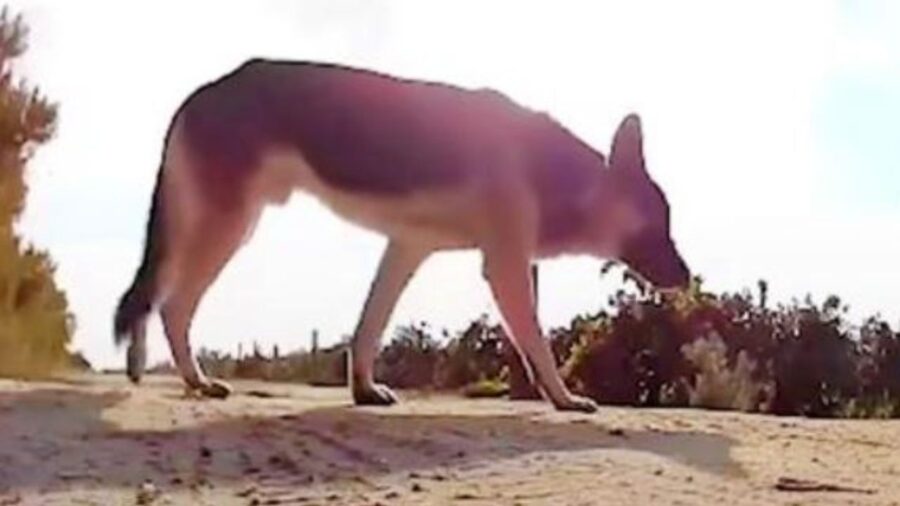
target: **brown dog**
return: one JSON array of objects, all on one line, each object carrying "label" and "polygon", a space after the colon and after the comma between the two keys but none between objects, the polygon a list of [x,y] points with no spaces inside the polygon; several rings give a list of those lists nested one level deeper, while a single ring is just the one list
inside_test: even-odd
[{"label": "brown dog", "polygon": [[660,288],[687,284],[690,275],[669,234],[669,204],[645,169],[639,118],[633,114],[624,119],[616,132],[609,161],[546,115],[523,108],[495,91],[463,89],[326,64],[252,60],[224,77],[197,90],[176,113],[168,133],[148,221],[145,254],[132,285],[122,297],[115,318],[116,342],[129,341],[128,375],[138,382],[145,364],[145,319],[158,307],[175,362],[186,383],[210,396],[227,396],[226,384],[208,379],[196,364],[189,343],[189,326],[200,299],[240,245],[247,240],[264,206],[285,203],[296,189],[310,193],[342,217],[390,238],[352,341],[352,392],[358,404],[391,404],[397,399],[389,389],[374,382],[373,367],[381,334],[406,283],[426,257],[437,250],[478,248],[483,253],[485,273],[510,335],[533,367],[542,387],[557,408],[594,411],[594,403],[570,393],[561,379],[535,314],[529,266],[534,259],[571,252],[621,260]]}]

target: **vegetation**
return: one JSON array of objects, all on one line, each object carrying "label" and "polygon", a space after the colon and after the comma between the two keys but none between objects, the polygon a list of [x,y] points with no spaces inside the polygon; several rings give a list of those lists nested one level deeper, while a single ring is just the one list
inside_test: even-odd
[{"label": "vegetation", "polygon": [[771,308],[766,305],[767,285],[760,281],[757,299],[748,292],[716,295],[703,291],[698,279],[690,289],[670,297],[641,288],[631,292],[622,291],[610,301],[609,308],[589,317],[576,319],[570,331],[578,340],[564,369],[569,384],[600,402],[638,406],[696,406],[817,417],[858,416],[900,417],[900,335],[879,318],[871,318],[856,328],[846,320],[847,307],[834,295],[817,305],[810,298]]},{"label": "vegetation", "polygon": [[0,351],[0,375],[20,377],[44,376],[70,363],[66,347],[74,326],[73,316],[69,313],[66,297],[53,280],[55,265],[47,253],[24,243],[15,226],[25,206],[27,193],[26,166],[38,146],[46,142],[53,135],[56,117],[56,107],[48,102],[37,90],[15,76],[13,66],[26,50],[27,29],[21,17],[11,17],[5,8],[0,15]]},{"label": "vegetation", "polygon": [[[596,314],[575,317],[568,327],[552,329],[549,337],[565,380],[573,389],[604,404],[639,406],[687,406],[818,417],[900,417],[900,335],[879,318],[870,318],[857,327],[846,321],[847,308],[834,296],[817,305],[810,298],[774,307],[767,306],[767,284],[760,282],[756,296],[748,292],[717,295],[704,291],[698,278],[689,289],[674,295],[663,295],[634,283],[625,286]],[[472,397],[510,395],[510,364],[517,359],[501,327],[482,316],[458,334],[437,339],[424,322],[399,328],[380,356],[375,371],[379,380],[397,388],[455,390]],[[345,377],[346,354],[342,345],[323,353],[297,353],[276,359],[264,357],[258,352],[237,361],[208,353],[202,363],[216,375],[313,382],[312,377],[327,375],[341,385]]]},{"label": "vegetation", "polygon": [[[499,325],[489,323],[486,316],[482,316],[453,338],[445,334],[443,340],[436,339],[425,322],[398,327],[393,338],[381,352],[376,363],[376,376],[379,381],[396,388],[417,389],[459,390],[472,396],[496,396],[506,393],[508,343]],[[275,347],[268,356],[255,344],[251,354],[237,356],[204,349],[200,350],[199,361],[205,372],[216,377],[298,382],[319,385],[346,385],[346,367],[348,358],[346,340],[332,347],[319,351],[314,344],[312,351],[300,350],[281,356]],[[162,364],[150,369],[153,374],[173,372],[170,365]]]},{"label": "vegetation", "polygon": [[[204,348],[198,354],[198,361],[206,373],[220,378],[257,379],[269,381],[296,382],[319,386],[337,386],[346,385],[347,381],[346,367],[347,355],[345,344],[341,343],[327,349],[308,352],[303,350],[295,351],[285,355],[280,354],[277,347],[273,347],[271,355],[265,355],[258,345],[254,345],[252,353],[246,356],[239,353],[237,357]],[[150,369],[150,373],[177,373],[169,364],[161,364]]]}]

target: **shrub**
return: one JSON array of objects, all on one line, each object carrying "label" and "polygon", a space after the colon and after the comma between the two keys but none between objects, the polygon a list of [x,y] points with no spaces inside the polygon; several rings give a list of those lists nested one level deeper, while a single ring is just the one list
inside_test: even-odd
[{"label": "shrub", "polygon": [[858,368],[861,395],[877,399],[881,398],[900,399],[900,333],[895,333],[886,322],[882,321],[878,318],[873,317],[866,320],[860,329],[860,358]]},{"label": "shrub", "polygon": [[718,409],[733,409],[747,412],[764,411],[768,408],[768,402],[773,386],[758,382],[754,377],[757,364],[744,349],[738,353],[736,362],[732,367],[729,363],[726,346],[719,335],[698,339],[684,346],[681,351],[685,357],[697,370],[689,388],[689,402],[690,406]]},{"label": "shrub", "polygon": [[885,322],[873,318],[856,330],[846,320],[847,307],[834,295],[818,305],[809,298],[773,308],[767,307],[767,284],[760,281],[758,301],[748,292],[718,295],[704,292],[699,278],[687,289],[675,295],[661,295],[638,285],[637,290],[623,290],[610,300],[610,308],[592,316],[575,320],[568,331],[576,344],[563,371],[569,384],[600,402],[638,406],[689,405],[750,410],[762,409],[776,414],[823,417],[846,416],[852,400],[852,412],[895,412],[900,399],[900,339]]},{"label": "shrub", "polygon": [[[767,284],[760,281],[758,297],[747,291],[717,295],[704,291],[698,278],[688,288],[676,294],[660,294],[638,284],[627,285],[608,300],[608,306],[594,314],[578,316],[568,326],[550,331],[551,345],[568,385],[602,403],[638,406],[688,406],[822,417],[900,417],[900,335],[880,318],[870,318],[857,328],[847,323],[847,307],[835,296],[818,305],[810,298],[770,308],[767,302]],[[375,363],[378,380],[399,388],[460,389],[464,395],[476,397],[510,395],[509,358],[511,349],[501,327],[482,316],[454,337],[435,338],[425,323],[400,327]],[[236,360],[209,352],[200,354],[204,369],[215,375],[330,384],[346,384],[346,347],[342,345],[315,354],[300,352],[268,358],[256,349],[253,355]]]},{"label": "shrub", "polygon": [[780,415],[836,416],[845,402],[857,393],[859,384],[856,374],[856,344],[848,332],[848,327],[843,318],[845,311],[836,297],[829,297],[820,309],[808,299],[803,305],[796,304],[782,309],[776,320],[778,327],[772,334],[778,339],[776,352],[771,358],[775,388],[771,411]]},{"label": "shrub", "polygon": [[[255,379],[269,381],[305,383],[318,386],[341,386],[347,384],[347,352],[345,343],[340,343],[329,348],[312,351],[298,350],[283,356],[278,353],[277,347],[273,348],[272,356],[266,356],[255,344],[252,354],[235,358],[229,354],[203,348],[198,352],[198,361],[205,373],[213,377],[224,378]],[[176,372],[169,363],[153,366],[150,372],[160,374],[171,374]]]},{"label": "shrub", "polygon": [[398,388],[432,388],[436,369],[440,359],[441,350],[438,341],[431,335],[428,325],[424,323],[402,326],[397,329],[392,340],[382,351],[377,359],[375,373],[378,380],[390,386]]},{"label": "shrub", "polygon": [[572,387],[602,403],[641,406],[686,405],[687,391],[684,379],[691,370],[681,353],[681,348],[687,341],[687,335],[678,330],[675,314],[659,300],[621,291],[609,302],[615,307],[613,312],[602,311],[594,315],[576,319],[569,330],[578,336],[571,338],[575,345],[564,368],[566,380]]},{"label": "shrub", "polygon": [[55,266],[48,254],[24,243],[14,228],[27,202],[26,165],[37,147],[52,137],[56,121],[56,107],[14,74],[12,65],[26,50],[27,29],[21,17],[10,18],[5,7],[0,14],[0,351],[0,375],[23,377],[45,376],[71,363],[66,347],[74,328],[74,318],[69,311],[65,295],[54,282]]},{"label": "shrub", "polygon": [[489,323],[486,315],[482,315],[455,337],[448,340],[442,349],[433,380],[434,386],[443,389],[455,389],[483,381],[500,381],[505,377],[506,357],[508,342],[500,325]]}]

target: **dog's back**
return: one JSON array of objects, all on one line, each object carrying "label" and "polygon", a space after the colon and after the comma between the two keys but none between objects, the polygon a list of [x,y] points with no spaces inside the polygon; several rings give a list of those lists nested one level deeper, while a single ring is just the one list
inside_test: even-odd
[{"label": "dog's back", "polygon": [[345,191],[389,196],[457,184],[478,164],[485,170],[483,157],[502,135],[513,135],[517,120],[529,120],[534,116],[492,91],[473,92],[445,85],[400,79],[367,71],[323,64],[270,62],[255,60],[190,96],[177,116],[186,142],[196,154],[205,176],[232,175],[260,165],[260,159],[269,151],[299,151],[325,183]]}]

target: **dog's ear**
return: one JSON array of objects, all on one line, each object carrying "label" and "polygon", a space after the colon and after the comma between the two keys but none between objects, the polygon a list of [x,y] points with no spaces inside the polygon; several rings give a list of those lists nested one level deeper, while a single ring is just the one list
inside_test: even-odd
[{"label": "dog's ear", "polygon": [[623,170],[646,171],[644,160],[643,147],[643,140],[641,128],[641,121],[637,114],[632,113],[626,116],[620,124],[615,134],[611,150],[610,160],[610,164],[613,169]]}]

